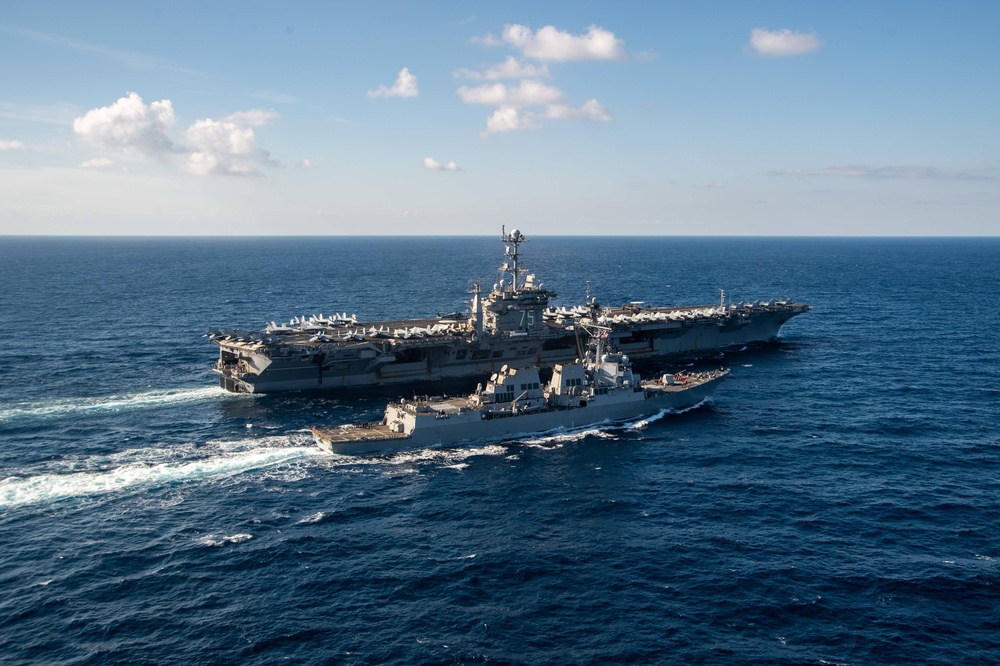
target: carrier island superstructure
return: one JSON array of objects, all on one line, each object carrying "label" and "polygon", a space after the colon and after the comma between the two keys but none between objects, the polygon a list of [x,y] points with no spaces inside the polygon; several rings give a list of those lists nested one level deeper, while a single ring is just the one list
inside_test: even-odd
[{"label": "carrier island superstructure", "polygon": [[208,336],[221,350],[213,369],[219,374],[221,387],[233,392],[261,393],[294,390],[375,387],[489,375],[503,368],[549,367],[572,361],[583,354],[578,328],[589,323],[607,327],[610,344],[636,361],[682,354],[692,354],[773,339],[787,320],[811,309],[809,305],[785,300],[727,303],[724,291],[718,305],[679,307],[652,307],[632,302],[619,307],[600,307],[595,300],[575,307],[551,307],[548,302],[557,295],[546,289],[522,263],[521,246],[527,239],[518,229],[500,233],[506,250],[498,281],[489,292],[473,287],[468,313],[455,313],[424,319],[366,322],[346,313],[297,317],[284,324],[271,323],[261,332],[212,329]]}]

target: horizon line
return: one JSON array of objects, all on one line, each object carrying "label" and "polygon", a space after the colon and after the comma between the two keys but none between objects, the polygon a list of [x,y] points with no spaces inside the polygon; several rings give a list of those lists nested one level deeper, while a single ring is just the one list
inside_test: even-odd
[{"label": "horizon line", "polygon": [[[37,238],[150,239],[279,239],[356,238],[489,238],[497,234],[289,234],[129,234],[10,234],[0,233],[0,238]],[[562,234],[540,233],[527,236],[528,241],[532,238],[689,238],[706,239],[715,238],[726,239],[749,238],[800,239],[999,239],[1000,234],[958,235],[930,234],[869,234],[864,235],[832,234],[828,235],[810,234],[795,235],[791,234],[708,234],[704,235],[690,234],[594,234],[590,233]]]}]

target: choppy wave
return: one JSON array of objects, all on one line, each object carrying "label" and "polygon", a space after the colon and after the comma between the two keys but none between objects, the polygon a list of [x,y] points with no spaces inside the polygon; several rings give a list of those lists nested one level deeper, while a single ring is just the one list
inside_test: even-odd
[{"label": "choppy wave", "polygon": [[254,535],[244,533],[230,535],[217,535],[211,534],[206,536],[199,540],[200,544],[212,547],[216,547],[231,544],[235,544],[250,540]]},{"label": "choppy wave", "polygon": [[30,505],[49,504],[64,500],[139,490],[145,490],[177,484],[232,476],[260,469],[284,464],[319,454],[319,450],[312,447],[261,447],[198,459],[164,463],[132,462],[113,468],[71,473],[45,473],[25,477],[13,476],[0,480],[0,510]]},{"label": "choppy wave", "polygon": [[139,393],[82,398],[65,398],[46,401],[21,403],[9,408],[0,410],[0,422],[10,421],[23,418],[48,418],[90,413],[110,412],[157,407],[232,397],[248,396],[250,394],[236,394],[230,393],[219,387],[203,387],[199,388],[159,389]]}]

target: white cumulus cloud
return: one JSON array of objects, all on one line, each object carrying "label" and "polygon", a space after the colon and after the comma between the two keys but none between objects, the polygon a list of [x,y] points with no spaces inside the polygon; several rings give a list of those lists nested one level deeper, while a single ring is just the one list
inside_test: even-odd
[{"label": "white cumulus cloud", "polygon": [[536,120],[536,115],[513,106],[507,106],[499,107],[487,120],[487,126],[481,134],[484,138],[491,134],[530,129],[536,129],[540,127]]},{"label": "white cumulus cloud", "polygon": [[131,92],[109,106],[93,109],[73,121],[73,131],[87,143],[100,149],[121,150],[127,154],[156,158],[160,158],[178,151],[169,134],[176,122],[171,102],[167,100],[153,102],[147,106],[138,94]]},{"label": "white cumulus cloud", "polygon": [[550,78],[548,66],[544,64],[538,65],[522,62],[513,56],[508,56],[504,61],[481,72],[463,68],[455,71],[454,75],[459,78],[464,78],[476,81],[494,81],[516,79]]},{"label": "white cumulus cloud", "polygon": [[257,147],[253,128],[274,120],[278,115],[270,111],[252,110],[238,112],[217,120],[209,118],[196,121],[183,132],[181,139],[175,139],[173,132],[177,122],[170,100],[157,101],[146,105],[138,94],[133,92],[106,107],[94,109],[73,121],[73,132],[87,143],[100,149],[118,151],[126,155],[171,163],[183,171],[197,175],[217,174],[259,175],[262,167],[275,165],[268,152]]},{"label": "white cumulus cloud", "polygon": [[409,72],[408,68],[404,67],[400,71],[394,84],[389,87],[382,83],[376,90],[370,90],[366,93],[369,98],[390,97],[415,97],[419,94],[417,79],[414,75]]},{"label": "white cumulus cloud", "polygon": [[[529,27],[517,24],[506,25],[502,34],[502,41],[519,50],[525,57],[543,61],[620,60],[625,58],[624,41],[603,28],[592,25],[585,34],[575,35],[558,29],[550,25],[533,32]],[[490,43],[484,38],[483,43]]]},{"label": "white cumulus cloud", "polygon": [[[499,107],[487,120],[487,125],[481,136],[485,137],[491,134],[529,129],[539,129],[539,119],[563,120],[600,121],[608,122],[614,119],[611,113],[594,98],[577,108],[573,108],[564,103],[564,94],[559,89],[536,81],[527,80],[514,87],[500,83],[484,85],[472,88],[464,86],[459,88],[458,93],[464,103]],[[534,112],[532,108],[542,109]]]},{"label": "white cumulus cloud", "polygon": [[523,80],[516,86],[510,86],[501,83],[487,84],[472,88],[463,85],[458,89],[458,93],[463,102],[467,104],[479,104],[491,106],[517,106],[522,107],[539,106],[561,102],[564,98],[564,94],[558,88],[533,80]]},{"label": "white cumulus cloud", "polygon": [[0,139],[0,150],[25,150],[25,145],[23,142],[16,140],[4,140]]},{"label": "white cumulus cloud", "polygon": [[268,152],[256,147],[253,126],[258,126],[275,117],[271,112],[252,111],[233,114],[220,120],[206,119],[198,120],[185,131],[185,144],[191,149],[181,168],[195,175],[219,174],[242,175],[259,175],[261,166],[276,166]]},{"label": "white cumulus cloud", "polygon": [[459,171],[460,169],[455,161],[449,161],[445,163],[440,162],[430,157],[425,157],[423,163],[426,168],[431,170],[448,171]]},{"label": "white cumulus cloud", "polygon": [[752,29],[749,46],[752,50],[761,55],[779,57],[797,55],[811,52],[820,48],[822,43],[816,33],[800,33],[787,29],[772,31],[760,28]]},{"label": "white cumulus cloud", "polygon": [[[624,41],[608,30],[592,24],[585,34],[575,35],[549,25],[536,30],[520,24],[507,24],[500,38],[489,35],[473,39],[475,43],[490,46],[507,45],[520,52],[520,57],[509,56],[501,63],[482,71],[463,69],[455,71],[456,77],[489,82],[476,86],[460,86],[456,92],[464,103],[496,107],[480,136],[485,137],[497,133],[539,128],[542,120],[613,121],[613,115],[593,98],[577,108],[568,105],[563,90],[538,80],[549,78],[548,62],[559,62],[593,60],[620,60],[626,57]],[[507,79],[522,79],[516,85],[499,82]],[[537,65],[528,61],[541,61]]]},{"label": "white cumulus cloud", "polygon": [[80,168],[106,168],[114,165],[114,161],[108,158],[100,157],[96,158],[93,158],[80,164]]}]

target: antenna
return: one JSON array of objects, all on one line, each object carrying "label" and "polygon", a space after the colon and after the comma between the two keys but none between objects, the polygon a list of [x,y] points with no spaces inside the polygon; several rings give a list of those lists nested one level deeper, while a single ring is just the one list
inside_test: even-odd
[{"label": "antenna", "polygon": [[504,225],[502,229],[501,241],[505,243],[505,257],[511,259],[510,263],[506,262],[500,267],[501,273],[509,274],[512,279],[510,291],[517,294],[522,284],[519,276],[527,270],[520,266],[520,259],[519,244],[526,241],[525,237],[518,229],[514,229],[507,235]]}]

